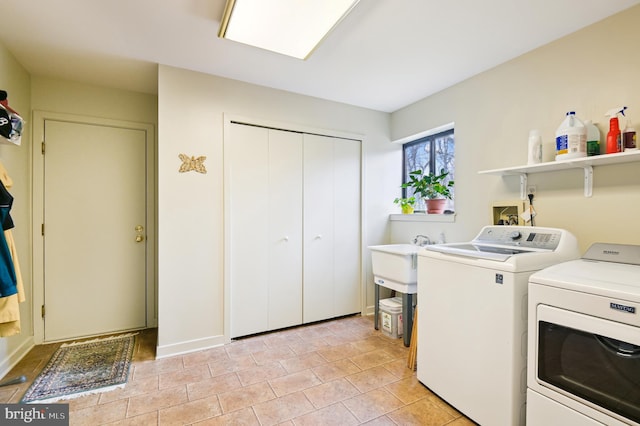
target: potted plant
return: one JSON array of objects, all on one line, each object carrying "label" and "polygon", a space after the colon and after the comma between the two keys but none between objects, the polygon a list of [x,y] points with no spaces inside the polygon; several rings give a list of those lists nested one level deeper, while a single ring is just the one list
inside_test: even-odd
[{"label": "potted plant", "polygon": [[399,205],[403,214],[412,214],[414,211],[414,205],[416,201],[415,196],[410,196],[412,197],[404,198],[395,198],[394,203]]},{"label": "potted plant", "polygon": [[452,196],[450,188],[454,186],[454,180],[445,181],[449,173],[442,168],[439,174],[432,173],[424,174],[422,170],[416,170],[409,173],[409,181],[403,184],[401,188],[413,188],[414,194],[420,195],[425,201],[427,209],[427,213],[434,213],[438,214],[442,213],[447,199],[451,199]]}]

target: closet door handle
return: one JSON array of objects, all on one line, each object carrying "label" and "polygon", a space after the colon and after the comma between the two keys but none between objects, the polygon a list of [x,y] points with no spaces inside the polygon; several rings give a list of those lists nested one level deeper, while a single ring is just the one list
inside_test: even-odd
[{"label": "closet door handle", "polygon": [[283,239],[284,242],[288,242],[289,241],[289,237],[287,236],[286,235]]},{"label": "closet door handle", "polygon": [[317,234],[319,235],[316,235],[314,239],[317,240],[323,239],[322,238],[322,234]]}]

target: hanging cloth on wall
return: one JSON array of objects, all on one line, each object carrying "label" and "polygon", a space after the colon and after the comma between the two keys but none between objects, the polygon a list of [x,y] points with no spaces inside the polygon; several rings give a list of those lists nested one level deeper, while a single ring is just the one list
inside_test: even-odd
[{"label": "hanging cloth on wall", "polygon": [[[8,337],[20,333],[21,329],[20,322],[20,314],[19,303],[25,302],[25,293],[16,248],[11,229],[13,226],[13,221],[8,221],[6,219],[2,222],[3,228],[7,227],[1,235],[0,233],[0,240],[4,235],[4,241],[8,249],[12,262],[15,278],[17,293],[6,297],[0,297],[0,337]],[[13,181],[0,161],[0,185],[4,191],[8,193],[5,188],[11,188]],[[10,219],[8,213],[6,217]]]},{"label": "hanging cloth on wall", "polygon": [[[17,286],[13,261],[4,233],[0,235],[0,297],[6,297],[17,293]],[[0,220],[4,231],[6,225],[10,230],[13,226],[9,213],[13,202],[13,198],[0,180]]]}]

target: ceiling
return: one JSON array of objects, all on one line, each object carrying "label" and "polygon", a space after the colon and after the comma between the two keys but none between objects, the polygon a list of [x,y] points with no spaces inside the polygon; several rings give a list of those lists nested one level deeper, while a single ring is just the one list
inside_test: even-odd
[{"label": "ceiling", "polygon": [[488,69],[639,3],[637,0],[362,0],[306,62],[218,38],[217,33],[226,0],[2,0],[2,23],[0,27],[0,40],[31,75],[52,77],[149,93],[157,93],[157,64],[163,64],[382,111],[392,112]]}]

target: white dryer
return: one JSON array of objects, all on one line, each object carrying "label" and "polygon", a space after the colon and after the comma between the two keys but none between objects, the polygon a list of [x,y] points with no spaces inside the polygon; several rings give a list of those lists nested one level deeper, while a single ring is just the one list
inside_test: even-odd
[{"label": "white dryer", "polygon": [[479,424],[489,426],[509,426],[524,424],[525,418],[526,372],[527,288],[529,275],[550,265],[578,258],[580,254],[576,238],[567,231],[553,228],[506,226],[486,226],[471,242],[443,244],[427,246],[418,253],[418,320],[417,379],[458,410]]},{"label": "white dryer", "polygon": [[582,258],[550,267],[531,276],[529,286],[529,320],[527,418],[527,426],[543,426],[558,424],[565,426],[608,425],[640,425],[640,246],[596,243],[592,245]]}]

